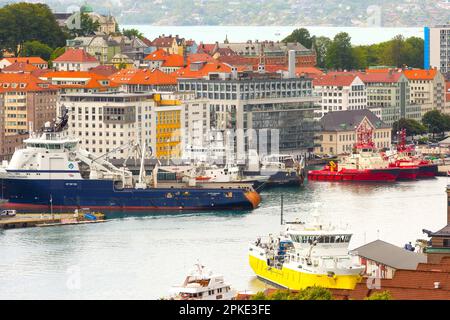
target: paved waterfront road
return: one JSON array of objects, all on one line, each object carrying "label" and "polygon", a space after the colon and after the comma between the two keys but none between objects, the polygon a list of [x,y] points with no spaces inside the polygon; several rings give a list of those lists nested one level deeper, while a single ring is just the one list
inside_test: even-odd
[{"label": "paved waterfront road", "polygon": [[279,231],[279,202],[281,193],[285,193],[286,219],[307,218],[313,211],[321,212],[324,219],[343,226],[348,224],[355,234],[351,244],[352,248],[376,239],[378,235],[382,239],[401,246],[405,243],[423,237],[422,229],[437,230],[444,226],[446,221],[446,191],[447,177],[433,180],[392,184],[368,184],[310,183],[303,189],[274,190],[263,193],[262,207],[252,212],[238,213],[227,212],[215,213],[194,213],[179,215],[123,217],[105,224],[67,227],[0,231],[0,299],[10,298],[75,299],[81,298],[94,299],[156,299],[168,294],[170,286],[181,282],[185,274],[198,259],[203,263],[220,273],[239,290],[265,288],[253,275],[247,263],[247,244],[258,236]]}]

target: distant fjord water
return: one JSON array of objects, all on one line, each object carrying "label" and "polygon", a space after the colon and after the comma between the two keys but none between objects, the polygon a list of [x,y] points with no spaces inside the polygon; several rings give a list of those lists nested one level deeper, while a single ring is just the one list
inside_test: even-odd
[{"label": "distant fjord water", "polygon": [[392,28],[378,27],[337,27],[315,26],[311,27],[305,26],[165,26],[143,25],[122,25],[121,27],[127,29],[134,28],[140,30],[148,39],[153,39],[163,34],[176,36],[175,35],[200,42],[208,43],[223,42],[227,36],[229,42],[242,42],[260,40],[280,41],[290,34],[293,30],[303,27],[308,29],[312,36],[324,36],[332,38],[339,32],[346,32],[351,36],[353,45],[365,45],[377,43],[389,40],[398,35],[402,35],[407,38],[412,36],[424,38],[423,28],[419,27]]}]

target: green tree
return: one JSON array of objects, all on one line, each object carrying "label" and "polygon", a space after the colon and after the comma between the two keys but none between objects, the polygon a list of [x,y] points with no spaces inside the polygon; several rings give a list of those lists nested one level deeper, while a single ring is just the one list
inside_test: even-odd
[{"label": "green tree", "polygon": [[369,66],[368,62],[368,58],[369,50],[367,46],[357,46],[353,48],[353,55],[355,62],[355,68],[358,69],[365,69]]},{"label": "green tree", "polygon": [[392,300],[392,296],[390,292],[388,291],[385,291],[381,292],[376,292],[369,296],[370,297],[365,298],[365,300]]},{"label": "green tree", "polygon": [[316,52],[317,58],[317,66],[321,68],[326,68],[326,58],[328,50],[332,42],[331,38],[325,37],[314,37],[313,40],[313,46]]},{"label": "green tree", "polygon": [[0,50],[7,50],[17,55],[19,54],[25,42],[30,41],[37,41],[52,48],[65,45],[66,36],[59,26],[54,15],[47,5],[38,3],[23,3],[10,4],[0,8]]},{"label": "green tree", "polygon": [[315,287],[311,287],[301,290],[296,293],[294,293],[288,290],[278,290],[269,296],[266,296],[263,292],[259,292],[251,298],[254,300],[274,300],[278,301],[289,300],[333,300],[332,293],[328,289],[314,286]]},{"label": "green tree", "polygon": [[122,32],[123,35],[126,36],[131,39],[131,38],[135,37],[141,39],[145,36],[138,30],[136,29],[123,29]]},{"label": "green tree", "polygon": [[257,293],[251,297],[251,300],[268,300],[265,294],[263,293],[265,292],[259,292]]},{"label": "green tree", "polygon": [[65,47],[60,47],[56,48],[51,54],[50,59],[52,61],[59,57],[60,56],[64,53],[65,53]]},{"label": "green tree", "polygon": [[409,119],[401,118],[401,119],[393,123],[393,136],[398,134],[396,133],[405,128],[408,136],[423,134],[427,132],[427,128],[421,123],[420,122],[413,119]]},{"label": "green tree", "polygon": [[423,68],[424,60],[423,61],[424,51],[424,40],[420,38],[416,37],[411,37],[405,40],[406,53],[405,64],[410,67],[417,68]]},{"label": "green tree", "polygon": [[298,294],[293,296],[293,299],[298,300],[332,300],[333,298],[332,294],[328,289],[321,287],[313,286],[300,291]]},{"label": "green tree", "polygon": [[443,114],[439,111],[437,110],[433,110],[428,112],[424,115],[422,119],[422,123],[428,128],[428,132],[433,134],[433,139],[435,135],[436,134],[441,134],[446,131],[450,129],[450,116],[445,114]]},{"label": "green tree", "polygon": [[80,20],[80,28],[78,29],[72,29],[67,31],[71,38],[73,38],[83,36],[83,37],[87,36],[91,36],[95,34],[99,29],[100,28],[100,24],[98,21],[94,21],[89,15],[85,13],[81,13]]},{"label": "green tree", "polygon": [[25,57],[38,56],[47,61],[49,60],[51,55],[53,51],[49,46],[38,41],[28,41],[23,44],[23,48],[20,54],[20,56]]},{"label": "green tree", "polygon": [[328,49],[327,54],[325,60],[327,69],[348,70],[352,70],[355,66],[350,36],[346,32],[341,32],[336,35],[333,40]]},{"label": "green tree", "polygon": [[295,29],[289,36],[282,40],[282,42],[298,42],[310,50],[313,46],[313,40],[309,32],[306,28]]}]

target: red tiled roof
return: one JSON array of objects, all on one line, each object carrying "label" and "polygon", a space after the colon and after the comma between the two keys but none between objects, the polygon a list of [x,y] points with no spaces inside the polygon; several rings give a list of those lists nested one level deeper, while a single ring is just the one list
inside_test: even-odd
[{"label": "red tiled roof", "polygon": [[141,38],[142,42],[149,47],[153,46],[152,45],[152,41],[145,37]]},{"label": "red tiled roof", "polygon": [[419,69],[415,69],[413,70],[404,70],[404,73],[407,78],[411,80],[433,80],[437,74],[437,70],[433,69],[427,70]]},{"label": "red tiled roof", "polygon": [[15,57],[11,58],[3,58],[6,60],[10,62],[10,63],[14,63],[18,62],[21,63],[40,64],[45,64],[46,66],[47,62],[46,61],[39,57]]},{"label": "red tiled roof", "polygon": [[296,67],[296,73],[298,76],[302,74],[305,74],[309,75],[313,74],[318,75],[323,75],[324,73],[323,71],[317,68],[313,67]]},{"label": "red tiled roof", "polygon": [[402,75],[402,72],[391,72],[387,72],[365,73],[359,73],[358,75],[363,82],[368,83],[391,83],[398,82]]},{"label": "red tiled roof", "polygon": [[338,72],[318,76],[313,80],[314,86],[350,86],[353,82],[357,76],[354,73]]},{"label": "red tiled roof", "polygon": [[206,53],[197,53],[195,54],[189,54],[188,57],[188,62],[211,62],[216,60],[208,54]]},{"label": "red tiled roof", "polygon": [[94,57],[82,49],[67,49],[66,52],[59,57],[54,60],[54,62],[98,62],[98,60]]},{"label": "red tiled roof", "polygon": [[45,91],[54,90],[58,89],[47,82],[40,79],[30,74],[22,74],[12,73],[6,74],[4,73],[0,73],[0,92],[23,91]]},{"label": "red tiled roof", "polygon": [[190,65],[180,69],[171,74],[177,78],[201,78],[206,76],[211,73],[231,73],[231,68],[229,65],[215,61],[211,62],[204,63],[203,67],[198,70],[192,70]]},{"label": "red tiled roof", "polygon": [[[55,79],[61,79],[63,78],[72,79],[75,81],[78,79],[86,81],[84,84],[75,84],[69,83],[56,85],[57,87],[62,88],[76,88],[95,89],[112,88],[116,88],[120,85],[110,80],[108,76],[100,75],[92,72],[78,71],[53,71],[41,76],[42,79],[50,80]],[[103,84],[104,81],[107,81],[107,85]]]},{"label": "red tiled roof", "polygon": [[162,67],[180,67],[180,68],[184,66],[184,60],[183,56],[177,54],[173,54],[171,55],[167,55],[169,56],[165,57],[164,64],[163,62]]},{"label": "red tiled roof", "polygon": [[91,72],[101,76],[105,76],[108,77],[117,72],[118,71],[114,66],[110,65],[99,65],[99,66],[92,68],[89,69],[89,72]]},{"label": "red tiled roof", "polygon": [[216,44],[205,44],[201,43],[199,46],[198,50],[200,53],[204,53],[211,54],[214,50],[216,46]]},{"label": "red tiled roof", "polygon": [[168,48],[172,47],[173,44],[176,39],[175,37],[164,37],[160,36],[152,41],[152,45],[158,48]]},{"label": "red tiled roof", "polygon": [[176,78],[157,69],[152,70],[146,69],[124,69],[109,77],[111,80],[117,83],[131,85],[131,84],[152,85],[176,85]]},{"label": "red tiled roof", "polygon": [[24,62],[16,62],[2,69],[2,72],[5,73],[17,73],[21,72],[26,73],[31,73],[31,72],[36,70],[40,70],[39,68],[32,64]]},{"label": "red tiled roof", "polygon": [[[417,270],[397,270],[394,275],[393,279],[381,279],[381,289],[369,290],[365,281],[358,284],[354,290],[343,290],[335,289],[331,290],[335,298],[340,299],[352,299],[361,300],[377,292],[389,291],[394,300],[450,300],[450,257],[444,257],[440,264],[431,264],[423,263],[419,264]],[[439,288],[434,287],[439,283]]]},{"label": "red tiled roof", "polygon": [[165,59],[168,55],[168,53],[162,49],[159,49],[150,54],[145,57],[144,60],[149,61],[164,61]]}]

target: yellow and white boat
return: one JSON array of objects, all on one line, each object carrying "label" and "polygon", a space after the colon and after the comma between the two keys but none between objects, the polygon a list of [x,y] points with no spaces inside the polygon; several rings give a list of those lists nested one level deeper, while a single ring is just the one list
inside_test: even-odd
[{"label": "yellow and white boat", "polygon": [[345,231],[323,226],[317,222],[309,225],[301,222],[286,223],[286,230],[277,237],[270,236],[264,243],[259,237],[256,242],[251,244],[249,250],[249,264],[258,277],[275,285],[293,290],[299,290],[314,286],[341,289],[354,289],[357,283],[361,280],[365,268],[358,264],[353,263],[353,257],[348,254],[348,247],[352,234]]}]

